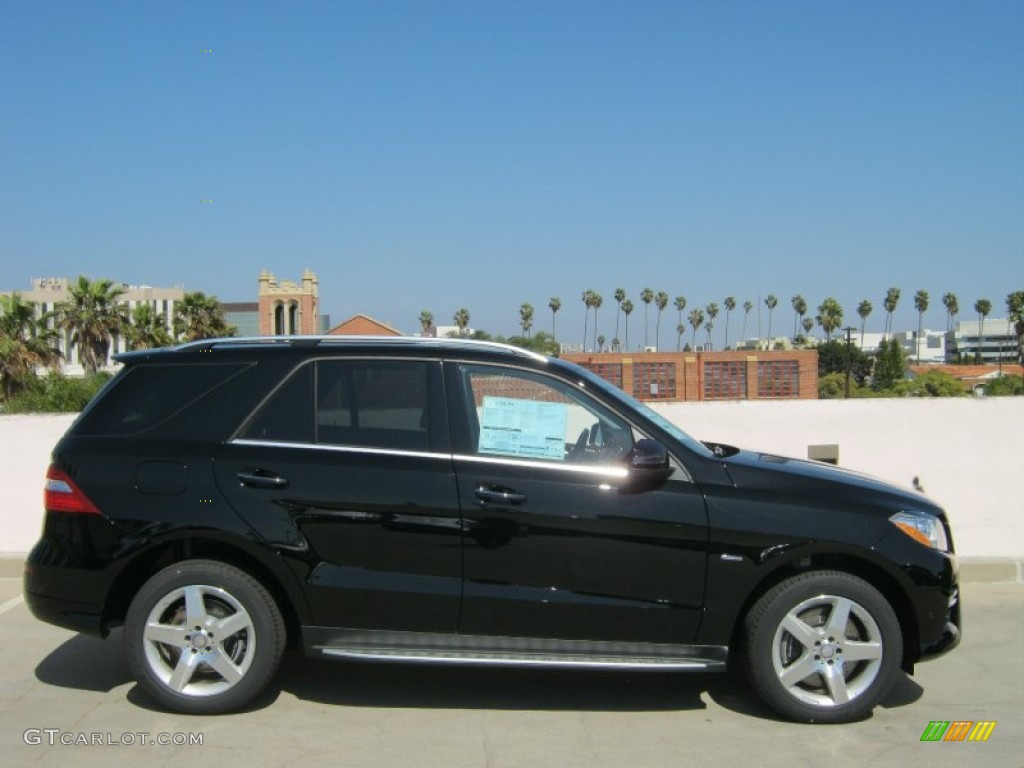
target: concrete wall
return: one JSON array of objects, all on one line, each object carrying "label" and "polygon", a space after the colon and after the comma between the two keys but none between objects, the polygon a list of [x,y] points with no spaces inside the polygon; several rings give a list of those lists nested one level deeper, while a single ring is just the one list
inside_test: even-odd
[{"label": "concrete wall", "polygon": [[[808,444],[838,443],[840,464],[907,487],[917,475],[929,495],[945,507],[951,518],[958,553],[971,557],[1024,557],[1024,398],[963,399],[935,400],[882,400],[674,403],[653,406],[696,437],[789,456],[806,457]],[[39,537],[42,488],[50,450],[73,420],[73,415],[37,416],[0,416],[0,487],[2,494],[0,553],[25,553]]]}]

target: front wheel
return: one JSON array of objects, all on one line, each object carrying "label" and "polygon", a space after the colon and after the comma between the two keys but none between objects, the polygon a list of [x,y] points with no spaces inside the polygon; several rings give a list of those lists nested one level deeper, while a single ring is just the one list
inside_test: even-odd
[{"label": "front wheel", "polygon": [[285,628],[279,609],[264,586],[240,569],[216,561],[194,560],[171,565],[150,578],[134,598],[126,616],[124,638],[129,666],[137,682],[151,698],[171,710],[189,714],[215,714],[242,708],[260,693],[275,673],[285,646]]},{"label": "front wheel", "polygon": [[772,708],[789,719],[806,722],[839,723],[860,719],[868,715],[897,679],[902,655],[902,633],[891,605],[876,589],[862,579],[843,572],[817,571],[795,576],[775,586],[757,601],[746,618],[745,666],[753,687]]}]

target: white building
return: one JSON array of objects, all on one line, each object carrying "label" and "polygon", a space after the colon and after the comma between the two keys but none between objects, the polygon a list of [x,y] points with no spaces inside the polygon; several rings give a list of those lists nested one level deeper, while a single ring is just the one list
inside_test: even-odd
[{"label": "white building", "polygon": [[946,335],[946,360],[951,363],[962,360],[973,361],[979,353],[983,363],[1014,362],[1019,358],[1019,341],[1011,321],[1005,318],[986,318],[983,323],[975,320],[957,322],[953,331]]}]

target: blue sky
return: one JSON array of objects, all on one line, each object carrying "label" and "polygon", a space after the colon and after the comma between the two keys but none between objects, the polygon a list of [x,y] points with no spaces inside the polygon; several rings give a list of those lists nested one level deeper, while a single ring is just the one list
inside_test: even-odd
[{"label": "blue sky", "polygon": [[[623,286],[636,305],[630,341],[639,339],[642,287],[687,296],[689,307],[778,295],[775,329],[792,331],[791,295],[802,293],[813,307],[833,295],[856,325],[855,305],[866,297],[876,306],[868,326],[881,330],[885,289],[902,288],[897,327],[917,327],[912,295],[922,287],[932,295],[926,324],[944,328],[941,294],[956,291],[966,319],[976,298],[989,298],[1000,317],[1007,292],[1024,288],[1024,2],[689,2],[572,0],[441,2],[21,2],[0,1],[0,290],[27,289],[32,277],[85,275],[159,286],[178,284],[232,301],[254,300],[261,268],[292,280],[311,267],[320,277],[322,307],[336,322],[358,311],[413,332],[423,308],[443,323],[465,305],[476,329],[515,333],[522,301],[537,307],[536,329],[550,329],[549,297],[562,297],[558,336],[577,343],[582,333],[584,288],[602,293],[601,332],[614,335],[613,289]],[[675,325],[673,312],[663,324],[663,346]]]}]

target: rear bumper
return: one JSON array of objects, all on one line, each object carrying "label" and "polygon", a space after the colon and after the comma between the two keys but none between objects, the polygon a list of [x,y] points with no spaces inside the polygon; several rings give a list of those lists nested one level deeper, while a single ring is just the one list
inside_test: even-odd
[{"label": "rear bumper", "polygon": [[24,592],[25,603],[35,617],[40,620],[73,631],[103,637],[108,633],[103,624],[101,608],[89,605],[46,596],[35,593],[26,588]]}]

